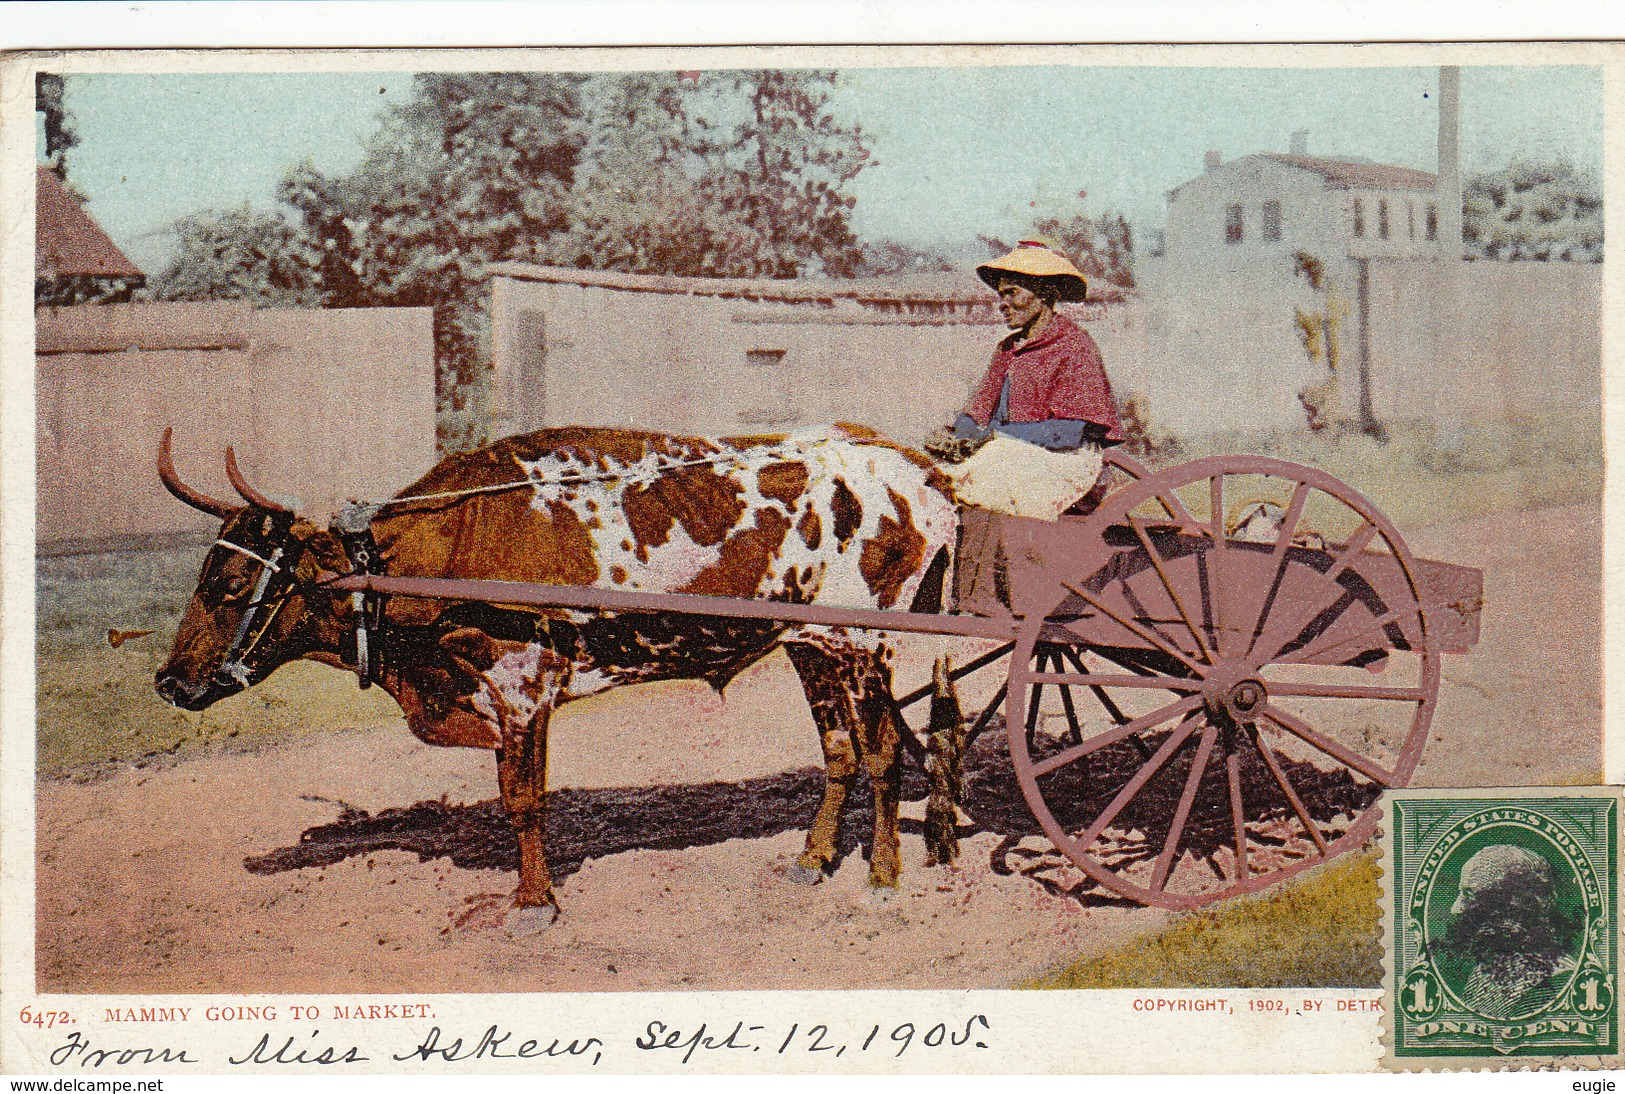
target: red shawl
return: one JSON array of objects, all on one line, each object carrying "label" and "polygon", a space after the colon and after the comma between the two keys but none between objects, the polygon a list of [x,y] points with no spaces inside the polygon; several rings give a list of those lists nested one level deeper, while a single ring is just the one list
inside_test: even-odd
[{"label": "red shawl", "polygon": [[1055,314],[1037,337],[1018,343],[1019,335],[1014,333],[999,343],[988,372],[964,411],[982,426],[989,425],[1006,375],[1011,381],[1007,420],[1015,424],[1060,419],[1089,421],[1107,430],[1104,442],[1111,445],[1125,440],[1099,348],[1089,334],[1063,315]]}]

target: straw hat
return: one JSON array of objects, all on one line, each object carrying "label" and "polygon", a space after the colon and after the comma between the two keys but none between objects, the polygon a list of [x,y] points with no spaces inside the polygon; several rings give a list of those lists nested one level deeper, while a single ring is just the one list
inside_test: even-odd
[{"label": "straw hat", "polygon": [[1084,277],[1068,259],[1039,240],[1023,240],[1008,254],[978,266],[976,271],[981,280],[996,290],[1000,280],[1007,275],[1018,275],[1018,279],[1035,279],[1056,289],[1060,300],[1077,302],[1086,300],[1087,283]]}]

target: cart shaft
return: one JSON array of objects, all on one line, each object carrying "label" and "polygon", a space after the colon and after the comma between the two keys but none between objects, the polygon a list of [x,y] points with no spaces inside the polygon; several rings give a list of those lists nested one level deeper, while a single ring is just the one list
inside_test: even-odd
[{"label": "cart shaft", "polygon": [[597,611],[652,611],[878,630],[1009,641],[1014,638],[1020,623],[1012,618],[856,609],[832,606],[675,593],[659,593],[519,582],[441,578],[356,575],[335,581],[330,587],[342,591],[369,591],[390,596],[434,600],[475,601],[520,607],[572,608]]}]

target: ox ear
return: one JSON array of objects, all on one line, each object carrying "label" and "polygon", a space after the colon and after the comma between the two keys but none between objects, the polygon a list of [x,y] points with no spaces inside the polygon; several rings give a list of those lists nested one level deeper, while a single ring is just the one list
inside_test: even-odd
[{"label": "ox ear", "polygon": [[307,551],[324,569],[341,572],[347,571],[350,567],[349,559],[336,537],[307,519],[301,518],[295,520],[290,529],[291,536],[303,545]]}]

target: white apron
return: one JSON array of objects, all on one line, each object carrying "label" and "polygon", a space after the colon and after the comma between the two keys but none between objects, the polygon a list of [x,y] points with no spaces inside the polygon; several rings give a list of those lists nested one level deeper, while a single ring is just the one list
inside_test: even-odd
[{"label": "white apron", "polygon": [[1093,488],[1103,470],[1103,447],[1087,441],[1076,451],[1057,452],[998,433],[962,464],[941,466],[953,481],[956,495],[961,503],[1016,516],[1053,520]]}]

